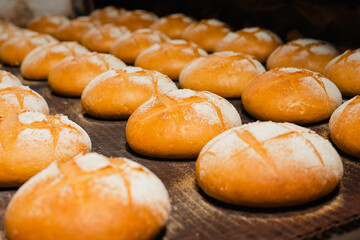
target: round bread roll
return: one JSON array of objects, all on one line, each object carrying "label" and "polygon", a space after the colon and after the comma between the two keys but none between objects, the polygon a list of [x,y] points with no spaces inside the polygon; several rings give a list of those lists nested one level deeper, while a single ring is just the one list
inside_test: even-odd
[{"label": "round bread roll", "polygon": [[42,80],[47,78],[51,69],[58,63],[65,58],[69,56],[79,56],[90,52],[87,49],[81,45],[75,42],[62,42],[60,43],[50,44],[39,47],[28,54],[25,58],[21,66],[21,73],[24,78],[31,79]]},{"label": "round bread roll", "polygon": [[136,31],[131,34],[124,35],[124,37],[118,39],[111,48],[110,53],[118,57],[128,64],[133,64],[140,53],[142,52],[156,43],[160,43],[164,42],[168,40],[167,36],[161,32],[153,30],[147,29],[141,29]]},{"label": "round bread roll", "polygon": [[152,239],[158,234],[165,225],[169,217],[170,211],[170,203],[167,191],[160,179],[146,168],[126,158],[110,158],[94,153],[90,153],[66,162],[55,162],[23,185],[14,196],[8,207],[6,215],[6,232],[8,237],[13,240],[50,240],[57,239],[76,240],[85,239],[89,240]]},{"label": "round bread roll", "polygon": [[230,31],[229,27],[226,24],[215,19],[204,19],[200,21],[192,23],[191,25],[187,27],[183,33],[182,38],[188,41],[194,42],[195,43],[208,52],[213,52],[216,46]]},{"label": "round bread roll", "polygon": [[343,95],[352,97],[360,94],[360,49],[354,50],[353,51],[349,50],[337,57],[330,61],[326,67],[324,73],[325,76],[335,83]]},{"label": "round bread roll", "polygon": [[99,22],[100,24],[115,23],[118,16],[126,11],[126,10],[121,8],[117,8],[113,6],[108,6],[108,7],[97,9],[90,14],[90,19],[93,21]]},{"label": "round bread roll", "polygon": [[72,20],[65,24],[64,24],[58,28],[55,34],[55,37],[61,41],[74,41],[81,42],[82,39],[85,33],[86,33],[90,30],[96,27],[95,23],[91,21],[92,20],[88,17],[79,17],[77,18]]},{"label": "round bread roll", "polygon": [[49,114],[49,109],[46,101],[39,94],[32,90],[28,87],[22,86],[9,86],[5,84],[0,84],[0,116],[6,116],[18,113],[25,110],[39,112],[45,114]]},{"label": "round bread roll", "polygon": [[61,161],[66,161],[81,153],[85,153],[89,151],[91,147],[91,142],[89,137],[83,129],[63,115],[47,116],[38,112],[24,112],[17,115],[11,115],[1,119],[0,124],[0,187],[13,187],[22,185],[24,182],[56,160]]},{"label": "round bread roll", "polygon": [[184,40],[172,40],[159,44],[155,44],[141,53],[137,58],[134,65],[146,69],[156,70],[164,74],[169,76],[172,80],[177,80],[183,68],[193,60],[199,57],[208,55],[205,51],[192,42],[188,42]]},{"label": "round bread roll", "polygon": [[333,191],[339,183],[343,175],[343,168],[340,156],[328,140],[326,140],[311,130],[288,123],[256,122],[231,129],[215,137],[203,148],[196,162],[196,179],[198,184],[205,193],[212,197],[225,202],[238,205],[254,207],[280,207],[291,206],[306,203],[322,197]]},{"label": "round bread roll", "polygon": [[356,158],[360,158],[360,117],[360,96],[357,96],[343,103],[339,108],[335,110],[330,119],[329,125],[330,129],[330,135],[332,140],[340,149],[349,154],[356,157]]},{"label": "round bread roll", "polygon": [[195,59],[182,70],[179,79],[179,81],[181,88],[187,88],[195,90],[206,90],[227,98],[240,97],[246,84],[258,74],[265,72],[265,68],[256,60],[252,56],[239,53],[229,52],[218,52],[213,54]]},{"label": "round bread roll", "polygon": [[254,56],[257,60],[261,62],[265,62],[269,56],[278,46],[282,44],[281,39],[274,33],[266,29],[256,27],[250,28],[245,28],[236,32],[230,32],[219,42],[215,48],[215,52],[222,51],[232,51],[247,54]]},{"label": "round bread roll", "polygon": [[90,30],[83,36],[81,43],[87,48],[92,51],[107,53],[109,53],[111,48],[118,39],[131,34],[131,32],[125,27],[120,26],[116,26],[112,24],[106,24]]},{"label": "round bread roll", "polygon": [[0,84],[4,84],[10,86],[18,86],[22,85],[22,82],[16,77],[11,73],[4,70],[0,70]]},{"label": "round bread roll", "polygon": [[195,21],[195,20],[185,15],[180,13],[175,13],[177,14],[172,14],[161,18],[154,23],[150,26],[151,29],[160,31],[164,33],[169,37],[172,39],[178,39],[182,38],[183,33],[186,28]]},{"label": "round bread roll", "polygon": [[242,103],[247,112],[256,118],[262,120],[270,120],[278,122],[291,122],[299,124],[306,124],[315,123],[329,118],[332,113],[342,103],[342,97],[340,92],[336,86],[329,80],[322,75],[305,69],[288,68],[272,69],[267,72],[260,74],[252,80],[246,85],[242,95]]},{"label": "round bread roll", "polygon": [[26,55],[39,46],[45,45],[51,43],[57,43],[58,41],[54,38],[47,34],[38,34],[29,36],[25,34],[21,34],[20,36],[16,36],[12,37],[2,44],[0,51],[0,57],[2,62],[11,65],[15,66],[19,66],[22,62]]},{"label": "round bread roll", "polygon": [[153,13],[142,10],[134,10],[132,11],[126,11],[121,13],[116,19],[116,25],[124,26],[128,28],[129,30],[133,31],[144,28],[148,28],[152,24],[159,18]]},{"label": "round bread roll", "polygon": [[18,29],[18,27],[17,27],[11,23],[2,21],[0,19],[0,33],[1,33],[8,30],[13,29]]},{"label": "round bread roll", "polygon": [[118,70],[111,70],[98,76],[87,85],[81,97],[82,106],[85,112],[93,116],[101,118],[118,119],[126,119],[142,104],[150,98],[154,94],[158,95],[169,91],[177,89],[176,85],[165,75],[153,70],[146,70],[135,67],[128,67]]},{"label": "round bread roll", "polygon": [[90,53],[84,55],[73,57],[69,57],[60,62],[50,70],[48,81],[50,88],[56,93],[63,96],[80,97],[84,89],[89,82],[93,79],[100,74],[105,72],[111,69],[117,69],[122,68],[126,66],[121,60],[109,54]]},{"label": "round bread roll", "polygon": [[241,120],[239,114],[232,104],[223,98],[209,92],[204,91],[200,92],[187,89],[175,90],[159,95],[155,95],[137,109],[130,117],[127,123],[126,130],[126,138],[129,145],[135,152],[146,156],[171,159],[184,159],[197,157],[200,151],[207,142],[222,132],[233,127],[241,125]]},{"label": "round bread roll", "polygon": [[288,67],[303,68],[317,72],[323,73],[326,66],[332,59],[339,55],[338,51],[329,43],[322,41],[311,39],[302,38],[287,43],[283,45],[278,47],[269,57],[267,63],[267,69],[270,69],[282,67]]},{"label": "round bread roll", "polygon": [[66,17],[61,15],[49,14],[48,15],[40,16],[34,19],[27,25],[27,29],[37,32],[48,34],[54,36],[55,36],[57,29],[61,26],[68,23],[70,20]]},{"label": "round bread roll", "polygon": [[4,31],[0,33],[0,50],[2,46],[7,40],[8,40],[13,37],[18,36],[29,36],[38,35],[38,33],[29,30],[18,28],[13,28]]}]

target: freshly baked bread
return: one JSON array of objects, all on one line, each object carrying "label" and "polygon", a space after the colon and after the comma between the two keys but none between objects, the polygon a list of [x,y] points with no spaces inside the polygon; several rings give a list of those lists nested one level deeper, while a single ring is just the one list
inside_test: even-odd
[{"label": "freshly baked bread", "polygon": [[22,35],[26,36],[39,35],[37,34],[39,33],[28,30],[20,28],[10,28],[12,29],[4,30],[4,31],[0,33],[0,50],[2,46],[7,40],[8,40],[13,37],[17,36],[21,36]]},{"label": "freshly baked bread", "polygon": [[21,73],[24,78],[31,79],[42,80],[47,78],[51,69],[58,63],[65,58],[69,56],[79,56],[90,52],[86,48],[79,44],[75,42],[62,42],[60,43],[50,44],[43,46],[39,47],[28,54],[25,58],[21,66]]},{"label": "freshly baked bread", "polygon": [[196,44],[182,40],[172,40],[159,44],[155,44],[141,53],[137,58],[134,65],[146,69],[156,70],[164,74],[169,76],[172,80],[178,80],[180,73],[185,66],[195,59],[202,56],[206,56],[207,54],[203,49],[199,48]]},{"label": "freshly baked bread", "polygon": [[326,66],[332,59],[339,55],[338,51],[331,44],[326,42],[313,39],[308,39],[304,38],[292,41],[278,47],[269,57],[267,61],[267,68],[270,69],[282,67],[288,67],[303,68],[317,72],[323,73]]},{"label": "freshly baked bread", "polygon": [[169,91],[177,89],[176,85],[166,76],[154,70],[146,70],[135,67],[126,67],[126,68],[115,70],[111,70],[98,76],[87,85],[81,97],[82,106],[85,112],[93,116],[101,118],[120,119],[128,118],[138,107],[150,98],[154,94],[158,95]]},{"label": "freshly baked bread", "polygon": [[109,54],[90,53],[84,55],[73,57],[68,57],[59,63],[51,69],[49,74],[48,81],[50,88],[56,93],[63,96],[80,97],[84,89],[89,82],[93,79],[100,74],[105,72],[111,69],[117,69],[122,68],[126,66],[121,60]]},{"label": "freshly baked bread", "polygon": [[172,14],[161,18],[154,23],[150,26],[151,29],[160,31],[166,34],[169,38],[174,39],[178,39],[182,38],[183,33],[186,28],[195,21],[195,20],[185,15],[180,13],[175,13],[177,14]]},{"label": "freshly baked bread", "polygon": [[90,15],[90,19],[93,21],[99,22],[100,24],[115,23],[118,16],[126,11],[126,10],[121,8],[117,8],[113,6],[109,6],[104,8],[94,10]]},{"label": "freshly baked bread", "polygon": [[218,52],[213,54],[195,59],[182,70],[179,79],[179,81],[181,88],[187,88],[195,90],[206,90],[227,98],[240,97],[246,84],[258,74],[265,72],[265,68],[256,60],[252,56],[239,53],[229,52]]},{"label": "freshly baked bread", "polygon": [[117,16],[115,24],[118,25],[127,27],[129,30],[133,31],[144,28],[147,28],[157,20],[159,18],[153,13],[142,10],[134,10],[132,11],[127,11],[123,12]]},{"label": "freshly baked bread", "polygon": [[139,54],[156,43],[160,43],[165,42],[169,38],[163,33],[158,31],[147,29],[142,29],[135,31],[131,34],[125,35],[117,40],[113,45],[110,51],[110,53],[118,57],[128,64],[133,64]]},{"label": "freshly baked bread", "polygon": [[343,175],[343,168],[340,156],[328,140],[326,140],[311,130],[288,123],[256,122],[231,129],[215,137],[203,148],[196,162],[196,179],[198,184],[205,193],[218,200],[233,204],[254,207],[283,207],[306,203],[322,197],[333,191],[339,183]]},{"label": "freshly baked bread", "polygon": [[86,32],[96,27],[97,25],[96,23],[92,22],[90,18],[88,17],[79,17],[77,18],[72,20],[65,24],[64,24],[58,28],[55,34],[55,37],[61,41],[74,41],[81,42],[82,39]]},{"label": "freshly baked bread", "polygon": [[268,57],[278,46],[282,44],[281,39],[274,33],[266,29],[256,27],[250,28],[245,28],[236,32],[230,32],[216,45],[215,50],[216,52],[221,51],[232,51],[251,55],[255,57],[258,61],[262,62],[266,62]]},{"label": "freshly baked bread", "polygon": [[0,33],[3,33],[1,32],[6,31],[12,29],[18,29],[16,26],[11,23],[2,21],[0,19]]},{"label": "freshly baked bread", "polygon": [[348,96],[352,96],[359,95],[360,93],[360,49],[355,50],[349,50],[337,57],[330,61],[326,67],[324,73],[325,76],[335,83],[343,95]]},{"label": "freshly baked bread", "polygon": [[0,70],[0,84],[5,84],[9,86],[18,86],[22,85],[22,82],[16,77],[11,73],[4,70]]},{"label": "freshly baked bread", "polygon": [[160,179],[146,168],[126,158],[108,158],[95,153],[90,153],[66,162],[55,162],[23,185],[15,195],[8,206],[5,223],[7,236],[13,240],[52,240],[56,239],[77,240],[85,239],[89,240],[152,239],[158,234],[165,225],[170,213],[170,203],[167,191]]},{"label": "freshly baked bread", "polygon": [[46,101],[39,94],[32,90],[28,87],[22,86],[11,86],[4,84],[0,84],[0,116],[6,116],[14,114],[21,112],[25,110],[39,112],[45,114],[49,114],[49,109]]},{"label": "freshly baked bread", "polygon": [[357,96],[343,103],[339,108],[335,110],[330,119],[329,125],[330,129],[330,135],[332,140],[340,149],[349,154],[356,157],[356,158],[360,158],[360,117],[360,96]]},{"label": "freshly baked bread", "polygon": [[81,43],[87,48],[92,51],[107,53],[109,53],[111,48],[118,39],[131,34],[131,32],[125,27],[120,26],[116,26],[112,24],[106,24],[92,29],[87,32],[83,37]]},{"label": "freshly baked bread", "polygon": [[175,90],[159,95],[155,95],[137,109],[130,117],[127,123],[126,130],[126,138],[129,145],[135,152],[147,156],[159,158],[176,159],[180,159],[193,158],[197,157],[203,146],[211,139],[227,129],[241,125],[241,120],[239,114],[232,104],[220,96],[204,91],[200,92],[187,89]]},{"label": "freshly baked bread", "polygon": [[0,57],[2,62],[11,65],[15,66],[19,66],[22,62],[26,55],[39,46],[45,45],[51,43],[57,43],[58,41],[54,38],[47,34],[42,34],[28,35],[21,34],[21,35],[12,37],[2,44],[0,51]]},{"label": "freshly baked bread", "polygon": [[90,138],[83,129],[63,115],[47,116],[38,112],[24,112],[17,115],[11,115],[0,120],[0,187],[11,187],[20,186],[31,177],[46,167],[55,160],[66,161],[81,153],[85,153],[89,151],[91,147]]},{"label": "freshly baked bread", "polygon": [[256,118],[262,120],[270,120],[278,122],[291,122],[299,124],[304,124],[315,123],[329,118],[332,113],[342,103],[342,97],[340,92],[336,86],[331,81],[319,74],[305,69],[288,68],[272,69],[267,72],[260,74],[248,83],[245,88],[242,95],[242,103],[247,112]]},{"label": "freshly baked bread", "polygon": [[66,17],[61,15],[49,14],[48,15],[40,16],[34,19],[27,25],[27,29],[37,32],[48,34],[54,36],[58,28],[63,25],[68,23],[70,20]]},{"label": "freshly baked bread", "polygon": [[192,23],[191,25],[187,27],[183,33],[182,38],[188,41],[194,42],[195,43],[208,52],[213,52],[216,46],[219,42],[222,39],[230,32],[230,28],[226,24],[215,19],[204,19],[200,21]]}]

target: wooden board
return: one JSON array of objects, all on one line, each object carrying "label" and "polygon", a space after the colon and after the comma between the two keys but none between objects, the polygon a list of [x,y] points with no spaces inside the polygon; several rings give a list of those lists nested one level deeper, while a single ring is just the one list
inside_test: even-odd
[{"label": "wooden board", "polygon": [[[271,209],[250,208],[234,206],[217,201],[205,195],[197,186],[195,180],[195,160],[166,160],[152,159],[138,155],[130,149],[126,142],[125,135],[126,121],[111,121],[95,119],[82,113],[80,99],[58,97],[49,90],[47,82],[41,81],[22,81],[27,85],[42,95],[48,103],[51,114],[61,113],[66,115],[85,129],[91,137],[93,145],[93,151],[112,157],[126,157],[144,165],[156,174],[164,183],[170,195],[172,207],[171,217],[166,227],[158,237],[158,239],[258,239],[301,239],[321,236],[325,233],[349,223],[358,221],[360,217],[360,189],[358,185],[360,181],[360,163],[341,152],[342,158],[344,164],[345,174],[342,182],[338,189],[328,196],[317,201],[298,207]],[[4,216],[7,205],[16,189],[0,189],[0,240],[2,231],[4,240]],[[240,99],[229,100],[240,113],[243,123],[256,121],[243,110]],[[307,126],[328,139],[328,123],[324,122],[319,124]],[[20,78],[19,69],[3,67],[2,68],[12,72]]]}]

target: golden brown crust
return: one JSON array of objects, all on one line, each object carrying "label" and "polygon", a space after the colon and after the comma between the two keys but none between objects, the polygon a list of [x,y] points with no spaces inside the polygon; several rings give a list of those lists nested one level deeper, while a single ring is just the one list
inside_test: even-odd
[{"label": "golden brown crust", "polygon": [[194,22],[195,22],[195,20],[183,14],[173,14],[166,16],[159,19],[154,23],[150,26],[150,29],[157,30],[162,32],[166,34],[169,38],[174,39],[181,39],[184,31],[188,26]]},{"label": "golden brown crust", "polygon": [[126,10],[121,8],[117,8],[113,6],[109,6],[107,7],[94,10],[96,11],[91,12],[90,17],[92,21],[98,22],[102,24],[113,23],[117,22],[116,21],[116,18],[123,13],[127,11]]},{"label": "golden brown crust", "polygon": [[116,18],[115,23],[116,25],[123,26],[127,27],[130,31],[134,31],[136,30],[150,27],[150,25],[154,23],[158,18],[154,13],[145,11],[143,10],[135,10],[131,11],[126,11],[121,14]]},{"label": "golden brown crust", "polygon": [[256,118],[262,120],[268,120],[280,122],[291,122],[299,124],[305,124],[318,122],[329,118],[333,111],[340,105],[342,100],[340,92],[334,84],[320,74],[304,69],[288,68],[272,69],[267,72],[260,74],[248,83],[245,88],[242,97],[242,102],[245,109]]},{"label": "golden brown crust", "polygon": [[64,24],[68,23],[70,21],[67,17],[60,15],[49,14],[34,19],[27,25],[27,29],[37,32],[47,34],[54,36],[58,28]]},{"label": "golden brown crust", "polygon": [[96,27],[96,23],[92,22],[90,18],[88,17],[79,17],[77,18],[72,20],[65,24],[64,24],[58,28],[55,34],[55,36],[58,40],[63,41],[76,41],[80,43],[82,39],[83,36],[90,30]]}]

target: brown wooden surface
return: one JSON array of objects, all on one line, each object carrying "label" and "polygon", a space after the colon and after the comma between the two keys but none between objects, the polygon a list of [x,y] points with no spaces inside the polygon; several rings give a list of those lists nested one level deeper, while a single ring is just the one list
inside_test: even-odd
[{"label": "brown wooden surface", "polygon": [[[341,184],[338,189],[328,196],[319,200],[302,206],[279,209],[264,209],[240,207],[222,203],[206,196],[196,185],[194,172],[195,160],[166,160],[152,159],[138,155],[132,151],[126,143],[125,134],[126,121],[110,121],[95,119],[83,114],[80,100],[75,98],[65,98],[54,95],[48,87],[47,81],[23,81],[23,83],[39,93],[45,98],[49,105],[51,114],[61,113],[66,115],[85,129],[91,137],[93,147],[92,151],[98,152],[107,156],[118,157],[126,157],[144,165],[156,174],[164,183],[170,195],[172,210],[170,219],[166,227],[158,237],[158,239],[295,239],[323,236],[322,233],[359,220],[360,208],[360,189],[358,185],[360,181],[360,163],[340,152],[344,164],[345,174]],[[6,207],[16,189],[0,189],[0,239],[4,238],[4,218]],[[239,99],[229,101],[234,105],[241,115],[243,123],[254,121],[243,109]],[[307,126],[328,139],[328,123],[324,122],[319,124]],[[1,67],[12,72],[21,79],[18,68]]]}]

